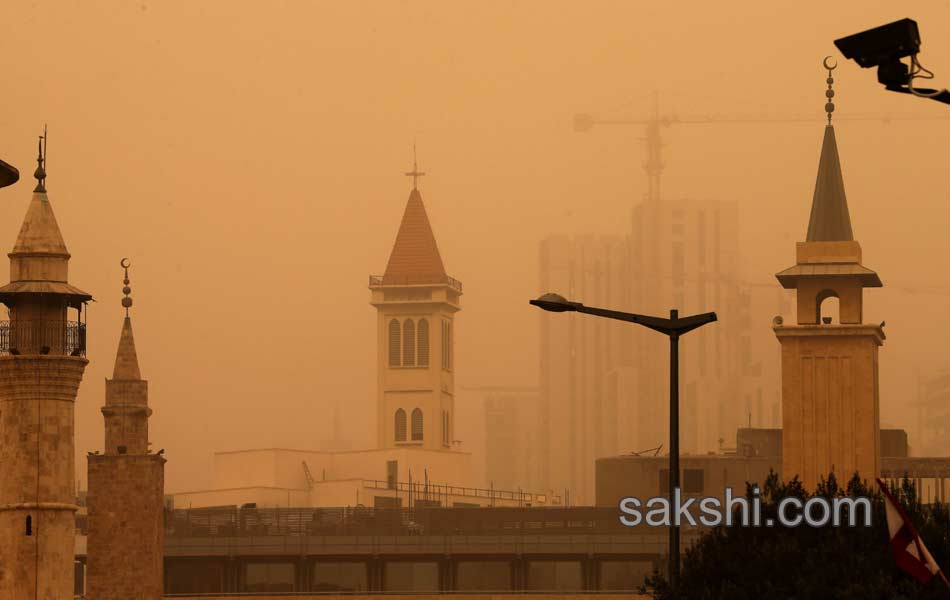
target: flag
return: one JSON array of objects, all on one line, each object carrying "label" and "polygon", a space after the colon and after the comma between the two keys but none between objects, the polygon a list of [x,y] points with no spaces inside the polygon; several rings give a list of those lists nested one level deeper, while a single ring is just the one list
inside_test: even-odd
[{"label": "flag", "polygon": [[939,574],[942,580],[947,581],[936,562],[930,554],[903,508],[894,497],[881,479],[876,479],[885,498],[886,517],[890,539],[890,548],[898,567],[917,579],[922,583],[928,583],[935,575]]}]

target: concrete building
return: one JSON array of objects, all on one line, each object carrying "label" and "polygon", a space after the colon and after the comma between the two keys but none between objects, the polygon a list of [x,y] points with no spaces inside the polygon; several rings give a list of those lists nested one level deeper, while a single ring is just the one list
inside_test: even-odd
[{"label": "concrete building", "polygon": [[[35,177],[38,181],[10,258],[10,283],[0,288],[0,300],[9,310],[9,320],[0,322],[0,507],[0,598],[15,600],[34,598],[66,599],[74,595],[76,501],[74,455],[74,404],[84,371],[86,343],[83,309],[92,296],[68,283],[68,253],[45,188],[44,136],[41,142]],[[69,320],[69,309],[76,309],[75,320]]]},{"label": "concrete building", "polygon": [[[778,425],[779,373],[755,357],[763,356],[770,340],[751,326],[755,318],[783,310],[784,295],[743,281],[740,267],[737,204],[710,200],[671,199],[649,196],[633,210],[632,229],[629,236],[552,236],[541,243],[539,292],[556,292],[588,305],[646,314],[665,315],[674,307],[682,315],[715,310],[720,318],[715,326],[696,331],[680,349],[681,405],[681,447],[687,452],[704,452],[719,447],[737,428],[753,420],[759,425]],[[541,312],[541,404],[539,420],[549,425],[541,442],[550,487],[571,489],[577,504],[591,501],[595,458],[668,444],[668,343],[665,337],[637,326],[573,313],[553,315]]]},{"label": "concrete building", "polygon": [[123,305],[126,313],[120,336],[112,379],[107,379],[105,406],[101,409],[105,423],[105,452],[88,455],[87,521],[88,525],[86,579],[88,596],[97,600],[160,599],[163,595],[164,477],[164,457],[150,452],[147,420],[152,412],[148,405],[148,382],[142,379],[128,310],[131,305],[127,263],[123,258],[125,270]]},{"label": "concrete building", "polygon": [[372,304],[377,310],[377,441],[375,449],[356,451],[317,451],[275,448],[216,452],[212,489],[173,494],[175,507],[241,506],[247,504],[263,507],[333,507],[362,505],[375,507],[520,505],[550,503],[546,495],[475,487],[470,453],[460,451],[455,443],[454,318],[461,307],[462,283],[447,275],[420,193],[415,184],[421,174],[415,168],[410,174],[414,182],[384,275],[368,277]]},{"label": "concrete building", "polygon": [[[882,325],[863,323],[863,288],[883,286],[876,272],[863,266],[861,246],[853,237],[834,131],[829,113],[829,122],[825,129],[806,240],[796,244],[797,264],[775,275],[784,288],[795,290],[797,297],[797,323],[785,326],[781,317],[775,317],[773,329],[782,346],[783,473],[788,477],[797,474],[808,488],[813,488],[821,477],[833,471],[841,478],[848,478],[856,471],[869,482],[880,474],[878,351],[885,338]],[[838,301],[838,315],[828,309],[833,297]]]},{"label": "concrete building", "polygon": [[[686,455],[681,457],[681,489],[684,497],[714,497],[724,500],[726,488],[731,488],[733,497],[744,496],[747,483],[762,484],[772,470],[785,481],[791,478],[783,476],[783,430],[779,428],[740,428],[736,435],[736,451],[703,455]],[[627,455],[604,458],[597,461],[597,487],[596,506],[616,506],[623,497],[633,496],[643,500],[657,496],[668,497],[669,457]],[[902,479],[905,475],[916,483],[924,501],[945,497],[945,478],[950,476],[950,458],[910,457],[906,431],[898,429],[880,430],[882,477],[894,480]],[[840,471],[839,483],[845,484],[850,476]]]}]

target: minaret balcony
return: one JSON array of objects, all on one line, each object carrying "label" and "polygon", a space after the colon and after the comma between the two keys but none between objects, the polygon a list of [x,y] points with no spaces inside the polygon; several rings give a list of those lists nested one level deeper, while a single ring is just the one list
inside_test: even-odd
[{"label": "minaret balcony", "polygon": [[39,320],[0,321],[0,354],[15,355],[45,355],[86,356],[86,323],[71,321]]}]

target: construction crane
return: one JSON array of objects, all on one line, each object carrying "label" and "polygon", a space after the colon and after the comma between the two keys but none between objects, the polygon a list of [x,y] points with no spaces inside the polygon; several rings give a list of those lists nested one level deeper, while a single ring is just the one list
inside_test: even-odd
[{"label": "construction crane", "polygon": [[[646,151],[646,159],[643,165],[648,181],[647,200],[660,200],[661,176],[665,165],[662,159],[662,151],[661,127],[668,127],[674,124],[700,124],[797,123],[815,123],[819,120],[815,117],[799,116],[777,117],[721,117],[709,115],[680,118],[676,113],[660,114],[659,93],[654,92],[654,111],[651,117],[636,119],[618,119],[598,118],[588,114],[575,114],[574,119],[574,129],[578,132],[588,132],[596,126],[645,126],[646,136],[639,139],[645,141]],[[949,116],[881,115],[835,116],[836,121],[877,121],[887,125],[893,121],[923,121],[950,120]],[[911,294],[950,296],[950,290],[909,284],[888,284],[888,288]],[[742,281],[731,278],[721,277],[724,282],[727,278],[733,283],[746,287],[773,288],[777,284],[760,281]]]},{"label": "construction crane", "polygon": [[[648,180],[648,188],[646,198],[650,200],[659,200],[661,176],[665,166],[662,160],[662,151],[661,127],[668,127],[674,124],[695,124],[804,123],[818,123],[818,118],[805,116],[773,117],[729,117],[707,116],[680,117],[674,113],[670,114],[660,114],[659,93],[654,93],[654,111],[651,117],[636,119],[620,119],[598,118],[588,114],[575,114],[574,119],[574,129],[578,132],[586,132],[597,126],[645,126],[646,135],[640,139],[646,142],[646,159],[643,164]],[[948,116],[938,117],[910,115],[861,115],[859,116],[835,116],[836,121],[877,121],[888,125],[892,121],[919,121],[950,120]]]}]

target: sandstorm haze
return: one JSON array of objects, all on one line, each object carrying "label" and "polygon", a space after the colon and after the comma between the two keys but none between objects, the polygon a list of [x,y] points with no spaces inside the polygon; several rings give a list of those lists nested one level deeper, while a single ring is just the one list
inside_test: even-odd
[{"label": "sandstorm haze", "polygon": [[[424,176],[420,186],[447,270],[466,285],[455,336],[459,386],[538,384],[538,316],[526,303],[538,290],[538,241],[554,233],[628,233],[631,209],[646,190],[642,129],[617,127],[574,133],[571,120],[578,111],[619,118],[649,116],[654,89],[660,92],[661,110],[684,116],[814,117],[814,123],[675,125],[665,130],[664,194],[739,201],[744,272],[748,281],[775,282],[771,275],[794,262],[794,242],[804,238],[820,147],[825,83],[820,63],[837,37],[907,16],[920,22],[923,64],[936,73],[939,87],[950,82],[950,2],[904,8],[894,2],[776,5],[766,3],[502,2],[105,2],[7,2],[0,5],[0,72],[4,73],[0,157],[21,169],[21,183],[0,193],[0,248],[11,249],[33,186],[37,136],[48,122],[50,138],[47,188],[72,258],[70,281],[91,292],[88,370],[76,405],[77,461],[102,444],[103,380],[111,374],[122,315],[120,257],[131,257],[136,342],[143,373],[150,383],[151,440],[168,455],[167,491],[208,486],[212,451],[263,446],[318,448],[332,435],[333,409],[340,409],[344,432],[353,448],[373,445],[376,313],[368,303],[367,275],[383,272],[406,201],[414,140]],[[916,394],[916,373],[948,364],[944,340],[950,337],[949,286],[941,258],[949,253],[946,157],[950,120],[879,123],[841,120],[835,124],[855,236],[864,248],[864,263],[881,274],[885,288],[866,292],[865,322],[887,321],[888,340],[881,354],[882,425],[908,428],[913,442],[918,419],[904,409]],[[836,74],[836,116],[880,114],[950,118],[944,105],[883,92],[874,75],[842,60]],[[897,287],[938,287],[945,295],[910,293]],[[467,450],[478,441],[460,432]]]}]

